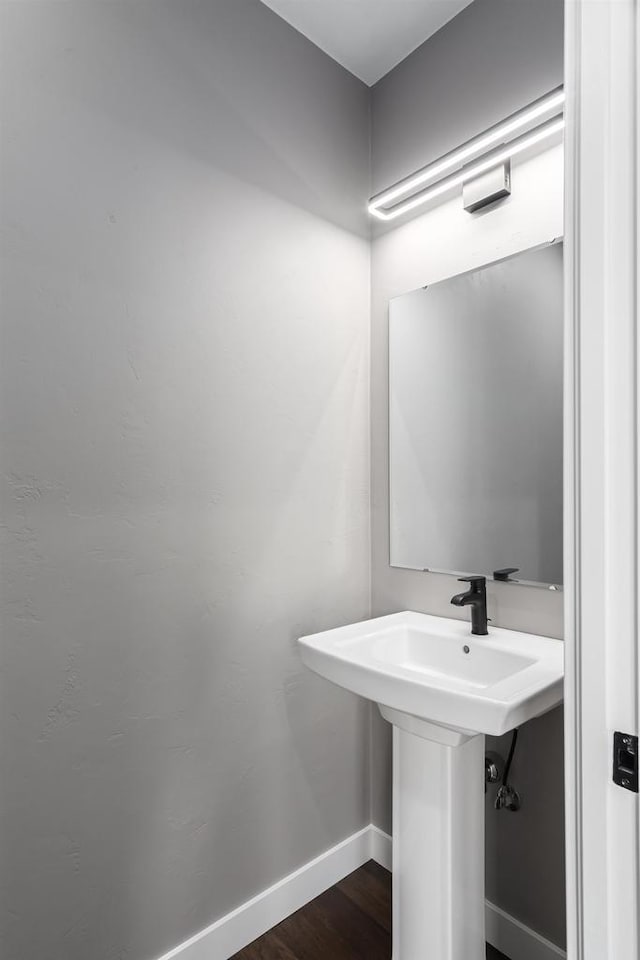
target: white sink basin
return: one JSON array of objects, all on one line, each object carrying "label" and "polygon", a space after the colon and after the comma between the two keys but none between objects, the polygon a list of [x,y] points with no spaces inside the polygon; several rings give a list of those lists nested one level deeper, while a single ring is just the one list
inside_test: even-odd
[{"label": "white sink basin", "polygon": [[410,612],[402,612],[300,638],[302,659],[314,671],[337,684],[393,710],[401,711],[425,721],[469,734],[501,735],[524,722],[549,710],[562,701],[563,671],[563,642],[553,639],[492,627],[487,637],[471,636],[469,622]]},{"label": "white sink basin", "polygon": [[491,627],[488,637],[472,636],[468,621],[404,612],[304,637],[299,642],[303,661],[314,671],[341,686],[378,703],[382,715],[393,724],[393,960],[485,960],[484,843],[484,734],[500,735],[559,704],[562,700],[563,644],[557,640]]}]

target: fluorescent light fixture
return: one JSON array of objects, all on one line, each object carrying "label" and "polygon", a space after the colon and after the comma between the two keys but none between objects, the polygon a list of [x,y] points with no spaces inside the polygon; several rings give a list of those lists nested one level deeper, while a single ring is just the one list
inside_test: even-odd
[{"label": "fluorescent light fixture", "polygon": [[463,170],[446,178],[415,196],[389,210],[378,209],[372,203],[368,209],[372,215],[384,221],[389,221],[448,192],[524,151],[535,144],[551,137],[564,128],[564,118],[556,118],[491,153],[487,156],[467,165]]},{"label": "fluorescent light fixture", "polygon": [[[546,116],[558,114],[562,109],[565,100],[563,88],[558,88],[528,106],[457,149],[374,197],[370,202],[368,210],[374,216],[387,222],[477,176],[540,141],[552,136],[564,127],[564,119],[558,116],[530,129],[535,122]],[[403,202],[397,202],[449,171],[457,171]],[[486,154],[487,150],[497,144],[502,145],[487,156],[483,156],[471,163],[466,162],[481,154]],[[529,131],[505,144],[505,140],[516,132],[528,127]]]}]

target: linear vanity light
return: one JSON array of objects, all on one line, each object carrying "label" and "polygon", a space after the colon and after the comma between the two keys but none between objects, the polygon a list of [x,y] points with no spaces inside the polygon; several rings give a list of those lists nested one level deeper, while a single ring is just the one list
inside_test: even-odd
[{"label": "linear vanity light", "polygon": [[[561,114],[564,101],[564,92],[561,87],[551,92],[462,146],[371,199],[368,207],[370,214],[384,221],[389,221],[468,181],[497,166],[537,143],[554,135],[564,127],[564,120]],[[505,144],[506,138],[527,127],[531,129]],[[551,119],[530,128],[536,121],[551,115]],[[443,178],[446,171],[454,171]]]},{"label": "linear vanity light", "polygon": [[565,119],[559,118],[550,121],[505,146],[494,151],[487,156],[468,165],[461,171],[442,180],[406,201],[400,203],[388,210],[369,207],[369,211],[380,220],[389,221],[455,188],[516,156],[535,144],[549,138],[563,129]]}]

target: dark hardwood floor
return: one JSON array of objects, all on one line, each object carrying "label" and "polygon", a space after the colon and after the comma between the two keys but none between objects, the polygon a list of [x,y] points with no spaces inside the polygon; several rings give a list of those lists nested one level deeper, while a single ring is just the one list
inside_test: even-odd
[{"label": "dark hardwood floor", "polygon": [[[372,860],[364,865],[235,955],[231,960],[388,960],[391,956],[391,874]],[[487,960],[508,960],[502,955],[487,945]]]}]

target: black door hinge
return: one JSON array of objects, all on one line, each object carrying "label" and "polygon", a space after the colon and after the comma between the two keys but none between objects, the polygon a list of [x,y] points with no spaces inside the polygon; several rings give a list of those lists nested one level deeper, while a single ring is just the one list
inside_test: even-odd
[{"label": "black door hinge", "polygon": [[620,732],[614,732],[613,764],[613,779],[616,784],[630,791],[638,793],[639,789],[638,764],[638,737]]}]

